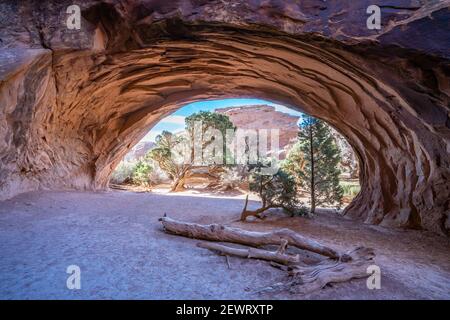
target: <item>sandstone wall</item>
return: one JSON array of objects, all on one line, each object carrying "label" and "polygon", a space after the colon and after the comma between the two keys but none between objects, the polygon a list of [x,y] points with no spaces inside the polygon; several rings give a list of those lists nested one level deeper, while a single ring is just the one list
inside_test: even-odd
[{"label": "sandstone wall", "polygon": [[428,229],[449,235],[450,226],[450,130],[449,1],[380,1],[383,25],[380,31],[366,29],[366,9],[372,1],[201,1],[191,0],[163,1],[80,1],[83,17],[81,30],[68,30],[66,8],[74,1],[7,1],[0,2],[0,192],[3,199],[28,190],[72,188],[93,190],[105,188],[112,170],[124,154],[160,119],[186,103],[206,99],[237,97],[255,97],[277,102],[303,111],[327,121],[346,137],[357,153],[360,160],[362,191],[346,211],[347,216],[377,224]]}]

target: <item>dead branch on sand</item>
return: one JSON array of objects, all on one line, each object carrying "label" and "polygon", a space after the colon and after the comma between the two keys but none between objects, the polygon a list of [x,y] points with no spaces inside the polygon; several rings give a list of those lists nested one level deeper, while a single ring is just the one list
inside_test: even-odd
[{"label": "dead branch on sand", "polygon": [[[345,254],[341,254],[335,250],[305,237],[289,229],[281,229],[270,232],[257,232],[216,224],[205,225],[178,221],[165,216],[159,219],[162,223],[166,232],[182,236],[198,239],[213,241],[234,243],[251,247],[239,248],[211,242],[201,242],[196,245],[200,247],[212,250],[226,256],[231,255],[246,258],[259,259],[269,261],[271,265],[286,271],[292,277],[288,282],[275,284],[275,285],[257,290],[256,292],[281,291],[288,291],[292,293],[308,293],[322,288],[330,283],[344,282],[356,278],[363,278],[368,276],[367,267],[372,264],[375,255],[373,249],[363,247],[359,247]],[[302,267],[299,255],[294,255],[286,253],[287,246],[292,246],[304,250],[310,251],[328,257],[318,264]],[[278,250],[274,251],[258,248],[265,245],[279,245]]]},{"label": "dead branch on sand", "polygon": [[200,242],[196,245],[199,247],[212,250],[217,251],[223,254],[236,256],[244,258],[249,258],[265,260],[272,261],[278,263],[287,265],[294,264],[299,262],[299,255],[289,255],[276,252],[273,252],[266,250],[254,248],[236,248],[216,243],[208,242]]},{"label": "dead branch on sand", "polygon": [[192,238],[213,241],[236,243],[256,247],[264,245],[281,245],[285,240],[291,246],[310,251],[335,259],[341,258],[341,255],[335,250],[303,236],[289,229],[280,229],[270,232],[259,232],[249,231],[237,228],[230,227],[219,224],[213,224],[205,225],[178,221],[168,217],[159,218],[167,232],[179,235]]}]

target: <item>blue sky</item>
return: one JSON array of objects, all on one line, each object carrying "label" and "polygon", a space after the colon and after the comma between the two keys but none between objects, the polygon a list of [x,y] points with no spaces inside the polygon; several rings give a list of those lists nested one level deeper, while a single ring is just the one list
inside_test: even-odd
[{"label": "blue sky", "polygon": [[219,100],[213,100],[201,101],[188,104],[182,107],[156,124],[142,140],[145,141],[154,141],[155,137],[164,130],[174,132],[179,132],[183,130],[185,126],[185,117],[199,111],[213,111],[219,108],[244,106],[249,105],[259,105],[263,104],[273,106],[278,111],[298,116],[301,116],[301,112],[290,109],[282,105],[276,104],[265,100],[257,99],[221,99]]}]

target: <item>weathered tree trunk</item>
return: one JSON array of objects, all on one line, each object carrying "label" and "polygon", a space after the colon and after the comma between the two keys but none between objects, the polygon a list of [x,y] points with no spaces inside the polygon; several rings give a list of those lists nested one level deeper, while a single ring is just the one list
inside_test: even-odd
[{"label": "weathered tree trunk", "polygon": [[170,192],[177,192],[182,191],[186,188],[184,188],[185,180],[185,176],[184,176],[177,178],[173,183]]},{"label": "weathered tree trunk", "polygon": [[259,232],[249,231],[237,228],[230,227],[218,224],[213,224],[205,225],[193,223],[177,221],[168,217],[159,218],[166,231],[176,234],[192,238],[215,241],[237,243],[256,247],[264,245],[281,245],[286,241],[291,246],[310,251],[335,259],[338,259],[342,257],[340,253],[333,249],[323,245],[313,240],[308,239],[293,231],[288,229],[281,229],[270,232]]},{"label": "weathered tree trunk", "polygon": [[[270,261],[272,265],[289,272],[292,277],[289,281],[256,290],[257,293],[272,291],[288,291],[292,293],[308,293],[323,288],[328,284],[348,281],[355,278],[367,277],[367,267],[373,263],[374,254],[373,249],[359,247],[349,253],[340,255],[334,250],[307,239],[288,229],[283,229],[265,233],[248,231],[216,224],[204,225],[177,221],[166,216],[160,219],[166,231],[179,235],[193,238],[216,241],[230,242],[253,246],[276,244],[280,245],[279,249],[275,251],[253,248],[238,248],[216,243],[206,242],[199,242],[197,246],[215,251],[227,256],[232,255],[244,258],[250,258]],[[322,254],[329,257],[318,264],[309,266],[300,265],[300,256],[284,253],[288,245]]]},{"label": "weathered tree trunk", "polygon": [[297,293],[306,294],[320,289],[331,283],[345,282],[354,279],[368,277],[367,268],[374,263],[374,252],[372,248],[359,247],[346,254],[350,257],[347,261],[339,261],[328,259],[317,265],[305,267],[299,266],[293,266],[290,273],[293,277],[291,281],[274,285],[257,290],[257,292],[280,291],[288,291],[292,293]]},{"label": "weathered tree trunk", "polygon": [[170,191],[173,192],[177,192],[182,191],[185,189],[184,185],[187,177],[191,168],[191,166],[187,166],[183,168],[181,172],[175,179],[173,183]]},{"label": "weathered tree trunk", "polygon": [[260,215],[269,209],[275,207],[273,206],[265,206],[267,207],[262,207],[256,210],[243,210],[241,214],[240,221],[245,221],[247,217],[252,216],[260,218],[263,217]]},{"label": "weathered tree trunk", "polygon": [[264,260],[271,261],[285,265],[299,263],[299,255],[290,255],[282,253],[278,251],[274,252],[255,248],[236,248],[216,243],[208,242],[201,242],[196,245],[199,247],[208,249],[220,252],[221,254],[232,255],[244,258],[251,258]]},{"label": "weathered tree trunk", "polygon": [[241,213],[240,220],[241,221],[245,221],[248,216],[261,217],[260,214],[273,207],[274,206],[264,206],[256,210],[247,210],[248,202],[248,193],[245,200],[245,202],[244,207]]},{"label": "weathered tree trunk", "polygon": [[315,199],[315,161],[314,157],[313,140],[313,133],[312,124],[309,125],[310,151],[311,172],[311,182],[310,180],[311,187],[310,185],[311,191],[310,189],[311,195],[311,204],[310,213],[314,214],[315,212],[315,204],[316,206]]},{"label": "weathered tree trunk", "polygon": [[246,221],[246,217],[253,216],[259,218],[263,218],[261,214],[268,210],[272,208],[281,208],[281,206],[279,206],[272,204],[267,205],[265,201],[263,201],[262,207],[255,210],[247,210],[248,202],[248,193],[245,200],[245,202],[244,207],[241,213],[240,220],[241,221]]}]

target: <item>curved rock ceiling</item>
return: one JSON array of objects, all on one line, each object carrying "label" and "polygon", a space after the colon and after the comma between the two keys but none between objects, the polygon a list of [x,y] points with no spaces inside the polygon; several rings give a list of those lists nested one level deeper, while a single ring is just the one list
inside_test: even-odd
[{"label": "curved rock ceiling", "polygon": [[118,1],[82,1],[82,30],[68,30],[65,24],[67,18],[66,9],[73,2],[7,1],[0,5],[0,19],[7,22],[0,27],[0,190],[2,199],[30,190],[43,189],[79,189],[94,190],[106,188],[111,171],[125,153],[160,119],[186,103],[206,99],[234,97],[256,97],[278,102],[328,121],[348,139],[360,158],[362,191],[346,211],[347,216],[375,224],[426,229],[449,235],[450,231],[450,63],[450,1],[382,1],[383,27],[380,31],[366,29],[368,1],[295,1]]}]

